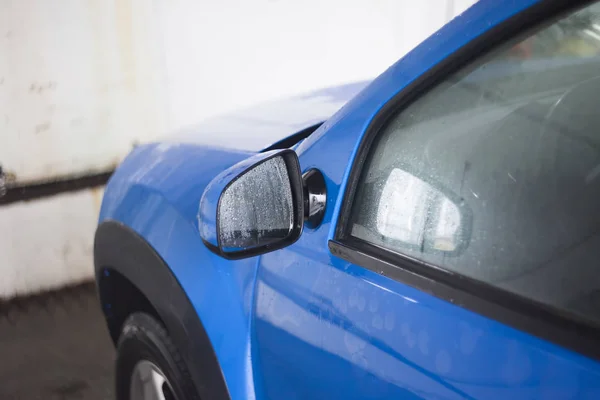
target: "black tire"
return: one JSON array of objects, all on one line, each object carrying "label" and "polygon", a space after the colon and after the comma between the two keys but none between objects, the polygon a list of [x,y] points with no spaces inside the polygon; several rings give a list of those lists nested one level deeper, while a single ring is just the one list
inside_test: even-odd
[{"label": "black tire", "polygon": [[168,381],[177,400],[200,400],[187,368],[175,345],[162,325],[147,313],[133,313],[124,323],[117,347],[116,372],[116,400],[130,400],[130,389],[132,374],[136,365],[143,360],[149,361],[159,368]]}]

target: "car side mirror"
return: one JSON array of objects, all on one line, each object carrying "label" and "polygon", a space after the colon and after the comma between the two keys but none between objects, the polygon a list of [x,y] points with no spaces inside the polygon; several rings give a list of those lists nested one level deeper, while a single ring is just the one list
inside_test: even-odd
[{"label": "car side mirror", "polygon": [[211,181],[205,190],[201,199],[198,216],[199,229],[202,240],[211,250],[228,259],[238,259],[262,254],[285,247],[295,242],[301,236],[304,221],[303,182],[297,155],[293,150],[285,149],[257,154],[225,170]]}]

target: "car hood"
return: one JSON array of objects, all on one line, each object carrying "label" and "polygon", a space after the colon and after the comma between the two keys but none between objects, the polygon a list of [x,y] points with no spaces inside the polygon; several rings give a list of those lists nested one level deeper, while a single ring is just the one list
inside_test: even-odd
[{"label": "car hood", "polygon": [[169,137],[168,141],[173,140],[179,142],[214,146],[249,151],[259,151],[297,132],[314,125],[324,122],[367,85],[370,81],[364,81],[322,89],[311,93],[260,104],[228,114],[209,119],[199,124],[183,129]]}]

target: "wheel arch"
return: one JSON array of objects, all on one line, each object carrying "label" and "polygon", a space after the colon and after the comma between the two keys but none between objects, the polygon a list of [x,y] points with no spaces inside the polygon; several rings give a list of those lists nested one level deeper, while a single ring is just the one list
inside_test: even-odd
[{"label": "wheel arch", "polygon": [[102,308],[113,341],[117,341],[121,327],[130,312],[143,311],[155,317],[163,324],[177,346],[186,364],[201,398],[220,399],[230,399],[229,393],[218,360],[208,336],[192,304],[168,266],[156,251],[137,233],[122,223],[112,220],[106,220],[99,225],[95,235],[94,252],[95,275]]},{"label": "wheel arch", "polygon": [[125,321],[130,315],[136,312],[143,312],[150,315],[162,324],[166,328],[165,324],[155,308],[149,300],[139,288],[118,270],[109,265],[105,265],[100,273],[96,278],[99,299],[102,309],[112,341],[116,348]]}]

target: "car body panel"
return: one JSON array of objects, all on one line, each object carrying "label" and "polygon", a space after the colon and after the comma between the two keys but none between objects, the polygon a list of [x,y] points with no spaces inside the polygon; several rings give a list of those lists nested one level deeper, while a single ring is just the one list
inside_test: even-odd
[{"label": "car body panel", "polygon": [[[98,223],[113,220],[123,223],[145,239],[164,260],[189,297],[212,343],[232,398],[251,399],[255,396],[252,362],[250,354],[250,314],[256,270],[256,259],[226,261],[207,249],[200,238],[197,216],[200,199],[207,185],[218,173],[251,156],[263,148],[315,123],[320,123],[345,104],[349,98],[367,83],[356,83],[325,89],[278,104],[261,105],[256,110],[283,111],[293,106],[300,106],[302,110],[292,124],[274,120],[234,118],[237,122],[230,124],[225,118],[167,138],[163,142],[138,146],[115,171],[106,188]],[[207,137],[217,144],[212,146],[201,145],[202,139]],[[219,321],[222,315],[230,315],[230,323],[223,324]],[[250,140],[240,141],[238,136],[228,134],[241,132]],[[210,301],[206,299],[219,299],[225,295],[227,301]]]},{"label": "car body panel", "polygon": [[[479,399],[594,398],[600,395],[600,369],[597,362],[442,300],[423,292],[322,252],[302,240],[284,251],[265,255],[261,259],[256,294],[256,347],[267,398],[340,398],[349,399],[372,398],[475,398]],[[305,231],[303,236],[315,237],[318,233]]]},{"label": "car body panel", "polygon": [[163,259],[189,298],[207,333],[219,361],[232,398],[254,398],[252,359],[249,355],[250,313],[256,269],[256,259],[227,262],[207,249],[202,242],[198,232],[197,218],[198,203],[206,184],[220,171],[247,157],[249,153],[227,151],[180,144],[156,144],[138,147],[117,170],[107,186],[99,221],[115,220],[127,225],[145,239]]},{"label": "car body panel", "polygon": [[169,334],[187,367],[191,378],[202,399],[227,400],[230,396],[213,345],[188,296],[164,261],[144,239],[129,227],[120,222],[112,220],[105,220],[97,228],[94,241],[94,262],[98,293],[106,319],[107,325],[114,344],[118,345],[123,325],[131,313],[141,311],[148,312],[159,319]]},{"label": "car body panel", "polygon": [[594,398],[600,396],[600,367],[595,361],[472,312],[333,256],[326,245],[333,238],[343,198],[342,189],[348,184],[351,162],[356,156],[361,139],[376,113],[412,82],[462,46],[499,22],[536,2],[486,2],[482,1],[439,31],[378,78],[364,91],[296,148],[303,170],[316,167],[324,174],[327,185],[328,201],[323,224],[315,230],[306,229],[297,243],[285,249],[261,256],[256,295],[256,351],[264,381],[263,386],[267,398],[470,398],[490,399],[520,398]]},{"label": "car body panel", "polygon": [[[560,397],[600,396],[599,363],[343,260],[331,254],[327,243],[333,238],[351,165],[359,144],[374,116],[399,92],[464,45],[511,16],[536,3],[532,0],[481,1],[413,50],[367,86],[315,132],[295,147],[303,171],[317,167],[324,175],[327,187],[327,206],[323,223],[315,229],[306,229],[298,241],[286,249],[245,260],[228,261],[209,251],[200,240],[197,217],[198,205],[205,187],[218,173],[283,137],[329,116],[317,113],[291,121],[255,119],[252,115],[214,123],[171,138],[165,143],[139,146],[117,170],[107,186],[99,221],[117,220],[141,235],[163,259],[187,294],[212,343],[232,399],[292,398],[508,398],[537,398],[558,393]],[[345,102],[347,95],[334,107],[328,104],[331,113]],[[202,146],[209,141],[214,147]]]},{"label": "car body panel", "polygon": [[209,119],[197,125],[182,130],[170,136],[167,140],[178,142],[254,151],[258,151],[265,148],[289,135],[325,121],[366,86],[369,82],[363,81],[326,88],[305,94],[288,98],[284,98],[264,103],[221,116]]}]

